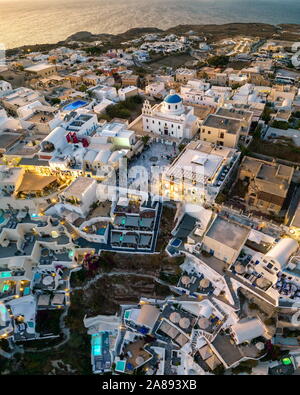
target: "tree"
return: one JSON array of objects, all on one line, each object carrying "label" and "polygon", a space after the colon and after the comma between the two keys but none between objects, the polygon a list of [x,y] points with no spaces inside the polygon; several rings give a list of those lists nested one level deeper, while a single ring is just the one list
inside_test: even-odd
[{"label": "tree", "polygon": [[147,144],[150,138],[149,136],[145,135],[146,136],[142,136],[142,141],[144,145],[148,145]]},{"label": "tree", "polygon": [[238,89],[240,86],[240,84],[239,83],[235,83],[231,85],[231,88],[234,90]]},{"label": "tree", "polygon": [[295,116],[293,117],[300,118],[300,111],[296,111],[293,115]]},{"label": "tree", "polygon": [[207,60],[208,64],[215,67],[226,66],[229,62],[229,57],[224,55],[219,55],[221,56],[213,56]]},{"label": "tree", "polygon": [[106,113],[112,118],[116,118],[114,117],[121,118],[129,118],[131,114],[129,110],[123,107],[125,106],[121,103],[119,103],[115,105],[109,105],[106,109]]},{"label": "tree", "polygon": [[219,204],[220,204],[226,201],[227,195],[222,192],[220,192],[217,196],[215,200],[216,203]]},{"label": "tree", "polygon": [[52,98],[51,97],[50,102],[52,105],[60,104],[61,102],[62,101],[58,98]]},{"label": "tree", "polygon": [[241,152],[241,156],[243,157],[248,155],[252,152],[244,145],[240,145],[239,148]]},{"label": "tree", "polygon": [[289,123],[284,121],[273,120],[271,127],[272,125],[272,127],[284,130],[288,130],[289,128]]},{"label": "tree", "polygon": [[261,136],[262,126],[261,124],[258,124],[253,134],[253,137],[256,139],[260,139]]},{"label": "tree", "polygon": [[267,124],[271,119],[271,115],[272,111],[270,107],[266,105],[261,117],[261,119],[265,121]]},{"label": "tree", "polygon": [[98,120],[98,121],[103,120],[105,120],[109,122],[111,119],[109,115],[107,114],[100,114],[97,116]]},{"label": "tree", "polygon": [[87,90],[87,86],[86,85],[82,85],[79,87],[79,91],[84,92],[88,91]]}]

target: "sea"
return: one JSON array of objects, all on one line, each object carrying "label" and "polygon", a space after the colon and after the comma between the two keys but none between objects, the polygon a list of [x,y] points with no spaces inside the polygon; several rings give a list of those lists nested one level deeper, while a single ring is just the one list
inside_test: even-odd
[{"label": "sea", "polygon": [[261,22],[274,24],[287,23],[300,23],[300,0],[0,0],[0,43],[7,48],[12,48],[24,45],[51,43],[66,39],[70,35],[79,31],[88,31],[95,34],[104,33],[118,34],[135,27],[156,27],[164,29],[181,24],[218,24],[234,22]]}]

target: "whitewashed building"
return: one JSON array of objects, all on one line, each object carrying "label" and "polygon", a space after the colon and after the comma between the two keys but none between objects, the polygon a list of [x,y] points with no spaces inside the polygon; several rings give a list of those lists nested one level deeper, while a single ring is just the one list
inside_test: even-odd
[{"label": "whitewashed building", "polygon": [[197,118],[194,114],[194,108],[190,106],[184,106],[181,97],[173,91],[171,90],[170,94],[165,98],[163,102],[152,107],[147,99],[143,104],[142,114],[143,130],[158,136],[158,140],[165,142],[179,142],[185,138],[190,139],[193,137],[197,130]]}]

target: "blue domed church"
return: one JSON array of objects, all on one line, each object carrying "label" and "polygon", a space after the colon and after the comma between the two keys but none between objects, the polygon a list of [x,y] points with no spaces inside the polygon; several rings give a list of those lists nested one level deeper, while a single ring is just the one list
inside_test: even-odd
[{"label": "blue domed church", "polygon": [[161,103],[157,104],[152,107],[148,99],[144,103],[142,113],[143,131],[156,138],[156,140],[171,144],[179,144],[184,139],[191,139],[198,129],[197,122],[197,118],[194,114],[194,110],[192,106],[185,106],[180,95],[175,92],[172,89],[170,92]]}]

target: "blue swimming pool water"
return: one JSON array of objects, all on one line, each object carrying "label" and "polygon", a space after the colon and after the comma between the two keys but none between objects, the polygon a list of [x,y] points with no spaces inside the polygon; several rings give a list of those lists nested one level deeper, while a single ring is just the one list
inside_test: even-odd
[{"label": "blue swimming pool water", "polygon": [[74,102],[67,105],[62,109],[65,111],[72,111],[77,109],[86,105],[87,103],[86,101],[78,100]]},{"label": "blue swimming pool water", "polygon": [[106,348],[109,347],[109,334],[106,332],[100,332],[102,333],[93,334],[92,337],[92,355],[95,356],[101,356],[103,353],[103,348],[106,347]]},{"label": "blue swimming pool water", "polygon": [[117,361],[116,366],[116,370],[119,371],[124,372],[126,367],[126,361],[120,360],[121,361]]},{"label": "blue swimming pool water", "polygon": [[4,212],[3,210],[0,210],[0,224],[4,222],[5,221]]},{"label": "blue swimming pool water", "polygon": [[179,247],[182,241],[180,239],[176,239],[170,244],[174,247]]}]

